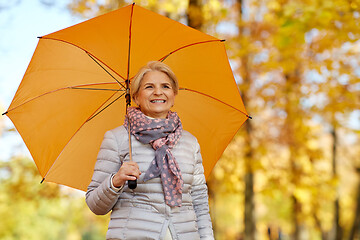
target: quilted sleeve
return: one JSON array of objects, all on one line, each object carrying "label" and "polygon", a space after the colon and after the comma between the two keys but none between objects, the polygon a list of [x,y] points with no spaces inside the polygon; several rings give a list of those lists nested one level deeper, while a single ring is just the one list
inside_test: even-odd
[{"label": "quilted sleeve", "polygon": [[196,149],[195,158],[196,162],[193,181],[191,194],[193,201],[194,208],[197,218],[198,231],[199,231],[201,239],[214,239],[213,233],[212,224],[209,212],[208,195],[208,191],[204,174],[204,169],[202,163],[202,159],[200,151],[200,147],[197,142]]},{"label": "quilted sleeve", "polygon": [[86,202],[91,211],[98,215],[104,215],[108,213],[113,207],[117,203],[118,198],[122,191],[117,192],[112,189],[110,183],[112,175],[116,173],[119,169],[121,165],[122,160],[118,150],[118,143],[115,134],[111,131],[106,132],[98,154],[91,183],[89,185],[86,194]]}]

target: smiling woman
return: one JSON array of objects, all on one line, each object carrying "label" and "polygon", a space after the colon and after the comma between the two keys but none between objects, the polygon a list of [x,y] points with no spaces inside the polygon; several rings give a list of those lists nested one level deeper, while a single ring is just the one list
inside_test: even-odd
[{"label": "smiling woman", "polygon": [[[175,75],[165,63],[152,61],[141,69],[132,81],[132,97],[139,108],[130,107],[124,125],[111,130],[106,133],[98,155],[93,176],[86,195],[86,201],[90,209],[96,214],[105,214],[112,211],[107,235],[107,239],[210,239],[214,239],[209,209],[207,188],[199,145],[196,138],[191,134],[183,129],[180,119],[176,112],[170,111],[178,91],[178,83]],[[126,182],[130,180],[137,180],[137,188],[133,188]],[[129,140],[132,143],[130,155]]]},{"label": "smiling woman", "polygon": [[154,118],[166,118],[167,115],[170,109],[174,104],[175,95],[177,94],[178,90],[178,84],[174,73],[163,63],[154,61],[155,62],[149,62],[147,66],[142,68],[134,79],[132,83],[132,90],[133,88],[132,96],[135,102],[146,116]]}]

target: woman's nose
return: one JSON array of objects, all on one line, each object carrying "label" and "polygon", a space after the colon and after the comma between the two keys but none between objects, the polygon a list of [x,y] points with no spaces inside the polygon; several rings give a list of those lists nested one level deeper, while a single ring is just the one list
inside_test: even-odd
[{"label": "woman's nose", "polygon": [[162,91],[161,87],[155,87],[154,90],[154,94],[159,95],[163,94],[162,93]]}]

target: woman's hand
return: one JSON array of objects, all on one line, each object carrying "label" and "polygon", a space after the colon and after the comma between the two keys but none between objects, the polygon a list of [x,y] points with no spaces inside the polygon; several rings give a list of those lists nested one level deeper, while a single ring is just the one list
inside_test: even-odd
[{"label": "woman's hand", "polygon": [[119,170],[114,176],[112,182],[113,180],[113,185],[116,187],[120,187],[124,185],[126,181],[130,180],[134,180],[138,179],[141,174],[138,164],[135,162],[131,161],[129,162],[124,162]]}]

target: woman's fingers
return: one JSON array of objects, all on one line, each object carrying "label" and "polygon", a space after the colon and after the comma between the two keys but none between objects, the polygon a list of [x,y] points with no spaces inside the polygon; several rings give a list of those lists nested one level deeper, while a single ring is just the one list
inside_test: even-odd
[{"label": "woman's fingers", "polygon": [[124,162],[119,170],[115,175],[113,179],[113,185],[116,187],[122,186],[126,181],[131,180],[136,180],[141,175],[141,171],[140,171],[137,163],[135,162]]},{"label": "woman's fingers", "polygon": [[123,170],[125,175],[129,175],[134,176],[137,178],[141,175],[141,171],[140,171],[138,166],[136,162],[125,162],[122,167],[121,167],[119,171],[122,170]]}]

